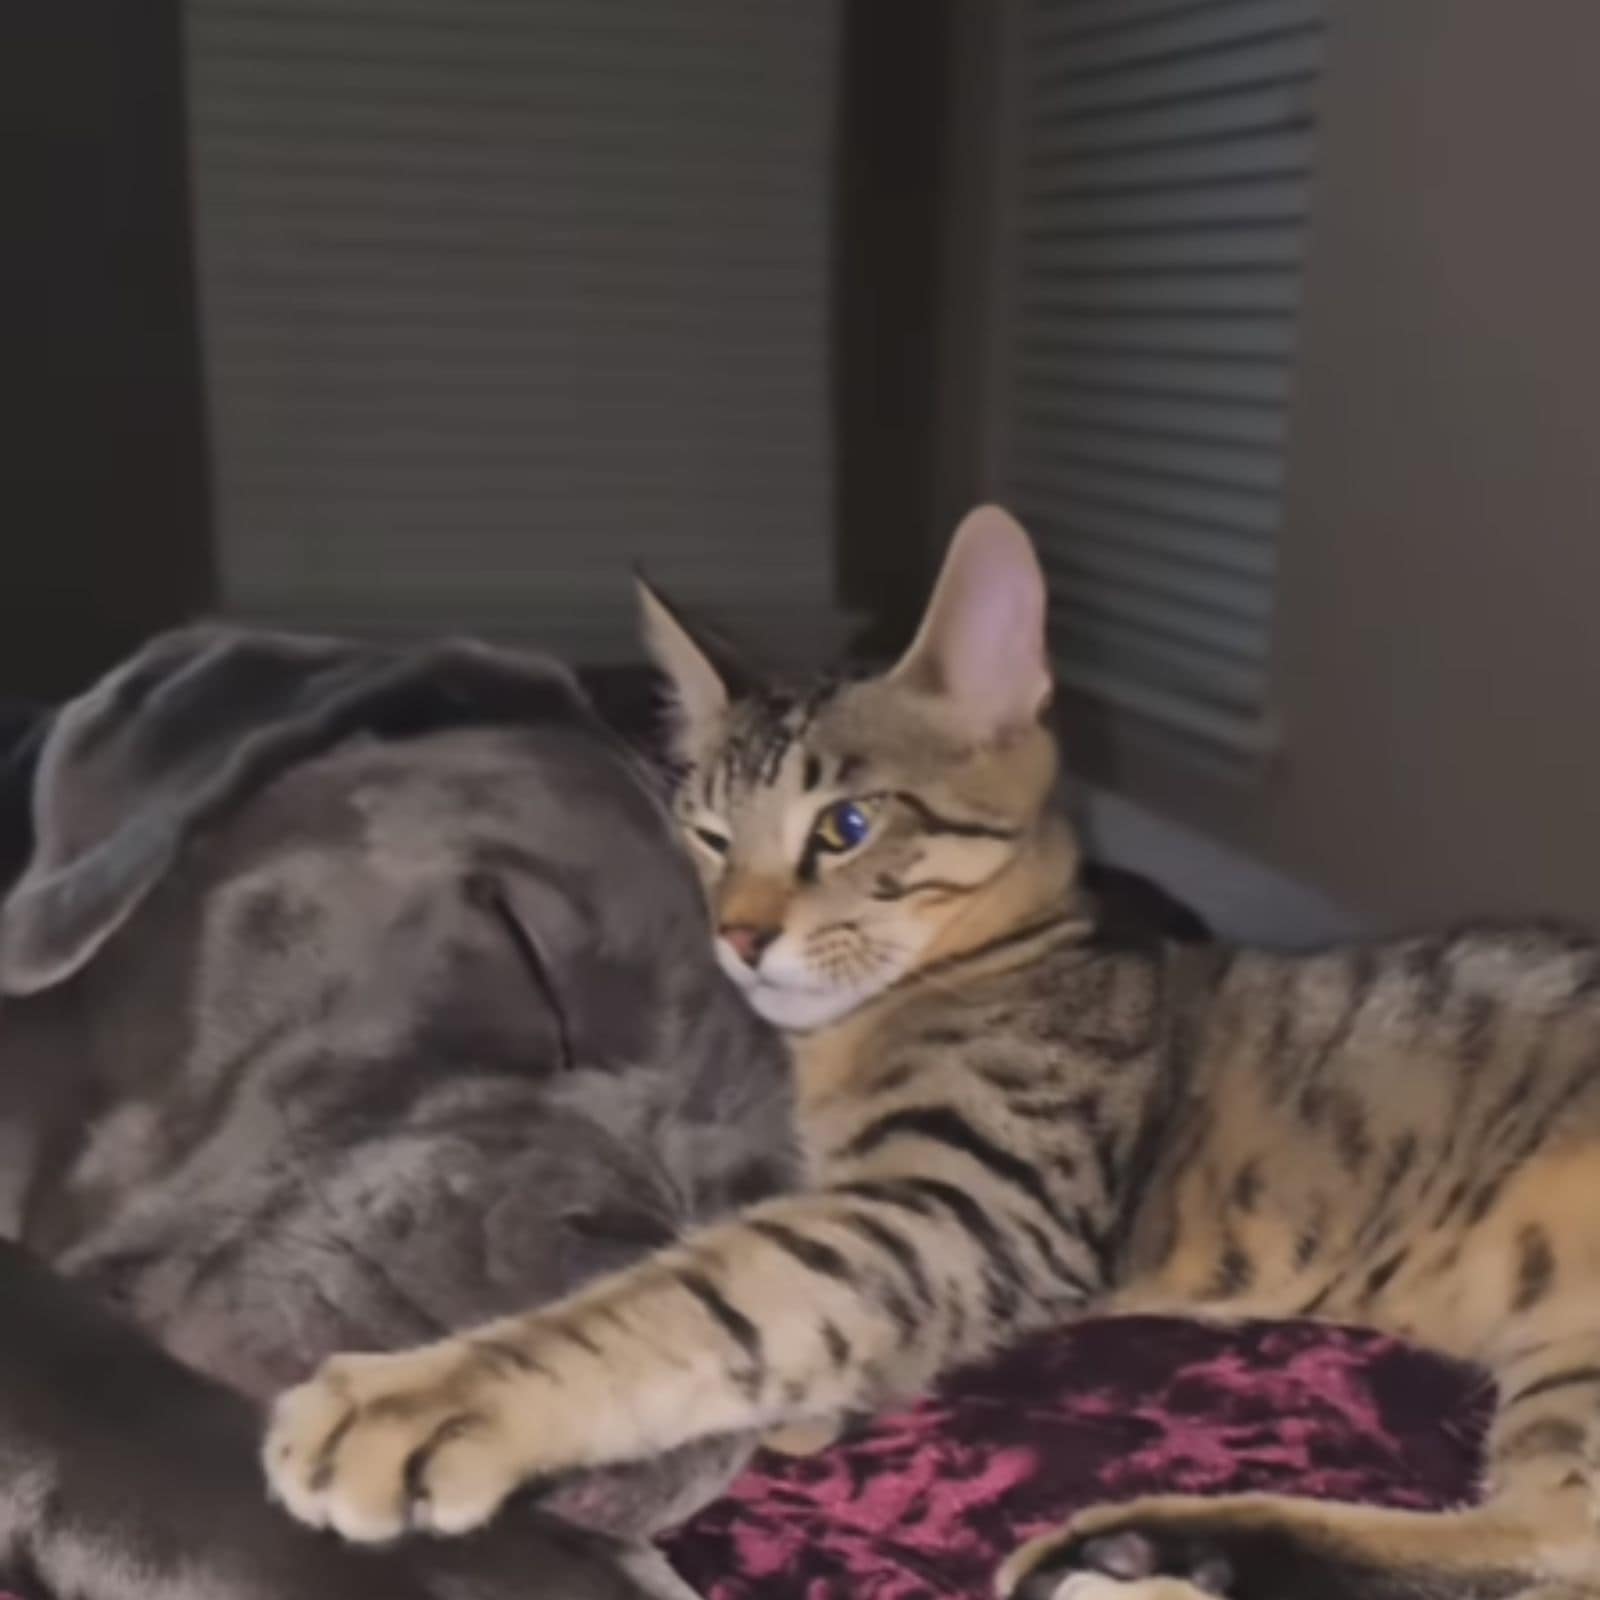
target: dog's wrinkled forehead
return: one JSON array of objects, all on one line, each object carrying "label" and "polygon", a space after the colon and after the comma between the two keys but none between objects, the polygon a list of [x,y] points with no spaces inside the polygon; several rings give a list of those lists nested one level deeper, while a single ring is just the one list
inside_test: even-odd
[{"label": "dog's wrinkled forehead", "polygon": [[460,642],[401,652],[341,641],[221,628],[196,628],[160,638],[59,713],[49,731],[33,783],[33,855],[0,913],[0,991],[18,996],[49,988],[78,972],[174,865],[188,842],[285,772],[357,735],[409,741],[442,729],[503,726],[574,729],[601,738],[572,677],[552,662]]},{"label": "dog's wrinkled forehead", "polygon": [[192,975],[185,1004],[197,1024],[193,1065],[226,1061],[291,1018],[315,1023],[310,1036],[345,1059],[397,1059],[614,1066],[654,1059],[664,1004],[693,978],[692,964],[667,953],[708,947],[699,899],[664,815],[607,742],[579,729],[464,728],[393,743],[359,735],[289,771],[208,832],[144,917],[154,937],[115,946],[117,974],[131,958],[148,978],[156,942],[184,950]]}]

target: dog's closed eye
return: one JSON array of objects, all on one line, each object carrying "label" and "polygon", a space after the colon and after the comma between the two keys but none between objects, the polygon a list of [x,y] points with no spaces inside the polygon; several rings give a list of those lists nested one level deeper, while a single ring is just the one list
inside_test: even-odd
[{"label": "dog's closed eye", "polygon": [[486,873],[475,873],[467,879],[466,891],[470,902],[496,921],[503,931],[530,981],[549,1007],[557,1037],[560,1071],[569,1071],[576,1065],[572,1034],[567,1013],[549,963],[541,952],[536,934],[518,912],[511,898],[497,879]]}]

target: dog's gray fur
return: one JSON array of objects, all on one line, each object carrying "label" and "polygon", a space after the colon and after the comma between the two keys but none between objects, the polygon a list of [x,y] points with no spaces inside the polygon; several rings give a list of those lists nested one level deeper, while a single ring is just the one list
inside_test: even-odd
[{"label": "dog's gray fur", "polygon": [[[0,1561],[82,1600],[321,1600],[321,1596],[604,1597],[671,1591],[636,1541],[714,1493],[748,1451],[742,1441],[555,1490],[550,1502],[567,1520],[518,1508],[478,1545],[364,1559],[294,1529],[259,1502],[252,1411],[228,1391],[261,1399],[335,1349],[402,1345],[552,1296],[790,1178],[788,1098],[779,1049],[714,970],[698,892],[648,784],[594,718],[570,676],[550,663],[462,644],[396,654],[333,641],[200,628],[160,639],[55,718],[33,778],[34,848],[0,915],[0,1229],[99,1302],[114,1306],[204,1379],[173,1364],[18,1253],[0,1256]],[[39,1362],[81,1335],[106,1383],[40,1376]]]}]

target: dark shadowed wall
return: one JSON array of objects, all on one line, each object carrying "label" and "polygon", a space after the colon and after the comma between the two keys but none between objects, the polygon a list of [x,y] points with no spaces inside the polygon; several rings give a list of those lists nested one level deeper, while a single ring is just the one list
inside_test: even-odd
[{"label": "dark shadowed wall", "polygon": [[202,433],[188,241],[177,0],[51,0],[0,9],[0,143],[7,160],[4,248],[0,253],[0,389],[9,423],[0,465],[0,695],[52,695],[76,686],[145,635],[206,605],[210,591]]},{"label": "dark shadowed wall", "polygon": [[1319,888],[1378,926],[1531,909],[1600,920],[1600,215],[1596,158],[1600,148],[1600,7],[1591,0],[1333,0],[1296,395],[1292,415],[1273,674],[1282,753],[1266,772],[1225,779],[1127,739],[1099,765],[1110,784]]}]

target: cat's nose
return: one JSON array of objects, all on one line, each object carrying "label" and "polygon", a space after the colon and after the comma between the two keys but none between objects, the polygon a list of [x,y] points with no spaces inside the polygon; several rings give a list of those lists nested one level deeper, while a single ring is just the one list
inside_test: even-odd
[{"label": "cat's nose", "polygon": [[734,952],[744,964],[752,969],[757,967],[765,951],[778,936],[780,930],[775,927],[746,924],[727,924],[718,929],[719,936]]}]

